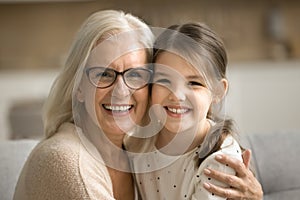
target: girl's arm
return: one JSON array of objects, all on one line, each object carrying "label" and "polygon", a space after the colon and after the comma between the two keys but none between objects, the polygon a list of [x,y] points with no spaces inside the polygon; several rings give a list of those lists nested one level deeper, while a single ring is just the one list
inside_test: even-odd
[{"label": "girl's arm", "polygon": [[226,188],[220,187],[210,183],[204,183],[204,188],[210,192],[215,194],[219,196],[234,200],[240,199],[251,200],[262,200],[263,194],[262,188],[260,184],[253,174],[249,169],[249,163],[251,156],[251,150],[246,150],[243,154],[243,163],[237,159],[224,155],[215,157],[216,160],[221,163],[226,164],[232,168],[237,172],[236,176],[227,174],[216,170],[210,169],[205,169],[204,174],[209,177],[213,178],[227,184],[231,186],[231,188]]}]

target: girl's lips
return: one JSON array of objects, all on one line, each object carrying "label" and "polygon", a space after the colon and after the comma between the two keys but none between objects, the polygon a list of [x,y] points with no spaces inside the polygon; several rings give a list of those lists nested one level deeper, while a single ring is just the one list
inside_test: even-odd
[{"label": "girl's lips", "polygon": [[132,109],[134,106],[130,104],[102,104],[102,106],[107,113],[115,116],[123,116],[129,114]]},{"label": "girl's lips", "polygon": [[181,117],[186,114],[190,112],[191,110],[191,109],[187,107],[183,107],[177,106],[176,107],[172,106],[166,106],[164,107],[168,115],[172,116],[173,117]]}]

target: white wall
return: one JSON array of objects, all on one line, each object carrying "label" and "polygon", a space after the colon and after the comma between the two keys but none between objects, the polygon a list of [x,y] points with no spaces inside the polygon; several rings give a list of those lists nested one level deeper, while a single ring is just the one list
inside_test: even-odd
[{"label": "white wall", "polygon": [[[230,84],[230,88],[226,104],[227,113],[235,119],[242,133],[261,133],[274,131],[287,130],[300,130],[300,61],[275,62],[263,62],[237,63],[229,64],[228,77]],[[10,133],[10,129],[7,118],[10,106],[15,102],[24,99],[45,98],[49,91],[51,85],[57,73],[56,71],[0,71],[0,140],[6,139]]]},{"label": "white wall", "polygon": [[8,138],[10,132],[10,128],[8,120],[8,115],[9,110],[13,104],[13,103],[18,102],[25,100],[39,99],[46,98],[50,89],[52,83],[57,73],[57,72],[52,70],[48,71],[44,70],[45,71],[25,71],[0,71],[0,95],[1,93],[0,100],[0,141]]},{"label": "white wall", "polygon": [[228,78],[231,83],[227,101],[227,110],[230,115],[234,117],[242,133],[262,133],[274,131],[289,130],[300,130],[300,61],[276,62],[265,62],[237,63],[229,65]]}]

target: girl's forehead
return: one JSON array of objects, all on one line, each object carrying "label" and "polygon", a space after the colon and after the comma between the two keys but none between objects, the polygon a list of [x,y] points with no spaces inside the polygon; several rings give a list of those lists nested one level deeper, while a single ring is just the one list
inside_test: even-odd
[{"label": "girl's forehead", "polygon": [[181,76],[188,77],[202,77],[201,65],[196,67],[189,62],[188,60],[177,54],[170,52],[165,51],[159,54],[155,62],[155,70],[158,74],[161,73],[168,75],[175,74],[180,74]]}]

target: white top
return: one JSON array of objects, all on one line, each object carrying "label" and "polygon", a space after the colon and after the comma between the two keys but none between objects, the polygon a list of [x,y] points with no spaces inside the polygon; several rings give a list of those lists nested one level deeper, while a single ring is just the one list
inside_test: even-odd
[{"label": "white top", "polygon": [[[135,172],[143,172],[135,174],[137,184],[143,200],[160,200],[189,199],[214,200],[225,199],[210,193],[202,187],[204,182],[209,182],[216,185],[226,187],[224,183],[219,182],[204,175],[203,171],[206,167],[230,174],[235,174],[235,171],[231,168],[216,161],[214,157],[218,154],[226,154],[236,158],[242,161],[241,150],[239,145],[235,139],[231,136],[227,136],[222,145],[220,150],[207,157],[199,167],[199,159],[198,155],[199,147],[195,148],[195,149],[180,156],[173,156],[165,155],[155,148],[155,141],[150,139],[145,140],[142,146],[140,142],[138,146],[143,148],[139,149],[144,152],[152,152],[148,155],[134,156],[132,158],[132,167]],[[136,151],[136,145],[133,147]],[[128,147],[130,152],[130,144]]]}]

